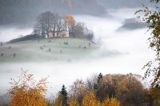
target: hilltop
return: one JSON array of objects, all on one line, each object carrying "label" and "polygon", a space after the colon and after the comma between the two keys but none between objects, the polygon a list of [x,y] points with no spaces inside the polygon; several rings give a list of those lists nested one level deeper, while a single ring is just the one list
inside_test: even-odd
[{"label": "hilltop", "polygon": [[[78,59],[87,57],[89,54],[97,48],[97,45],[89,40],[77,38],[61,38],[47,39],[43,39],[37,38],[33,39],[32,36],[28,36],[27,38],[25,37],[21,37],[23,38],[13,40],[7,43],[0,46],[0,62],[16,62],[39,61],[55,61],[59,60],[72,61],[72,59]],[[29,39],[30,38],[32,39]]]}]

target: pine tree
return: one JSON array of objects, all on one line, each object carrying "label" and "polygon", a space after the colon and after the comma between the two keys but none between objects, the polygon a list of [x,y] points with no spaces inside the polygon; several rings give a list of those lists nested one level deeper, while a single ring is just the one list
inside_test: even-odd
[{"label": "pine tree", "polygon": [[97,81],[97,83],[101,83],[100,82],[103,77],[102,73],[101,72],[98,76]]},{"label": "pine tree", "polygon": [[97,81],[94,85],[94,89],[97,90],[98,88],[98,86],[103,77],[102,73],[100,73],[97,78]]},{"label": "pine tree", "polygon": [[62,97],[62,106],[68,106],[67,100],[68,98],[67,94],[68,95],[64,84],[62,87],[61,93]]},{"label": "pine tree", "polygon": [[97,78],[97,81],[95,85],[94,86],[95,92],[98,99],[98,100],[102,101],[104,98],[104,96],[102,96],[104,93],[102,91],[103,88],[101,87],[102,83],[103,76],[102,73],[100,73]]}]

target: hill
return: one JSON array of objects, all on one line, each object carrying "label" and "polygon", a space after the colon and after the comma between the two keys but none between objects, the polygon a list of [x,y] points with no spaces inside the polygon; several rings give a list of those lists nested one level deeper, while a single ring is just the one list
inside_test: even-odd
[{"label": "hill", "polygon": [[[55,61],[60,60],[71,61],[75,59],[85,58],[86,57],[93,51],[97,48],[97,44],[96,46],[95,43],[92,42],[84,39],[72,38],[63,38],[45,39],[38,39],[35,36],[33,40],[33,36],[29,36],[27,37],[28,38],[24,37],[20,39],[16,39],[11,41],[10,42],[0,46],[0,62],[16,62],[39,61]],[[32,40],[29,39],[31,38]]]},{"label": "hill", "polygon": [[134,18],[127,18],[129,19],[125,19],[122,25],[122,27],[121,25],[118,29],[118,31],[129,30],[135,30],[143,28],[146,28],[147,26],[147,24],[146,23],[141,21]]},{"label": "hill", "polygon": [[41,37],[39,35],[33,34],[34,35],[30,34],[32,35],[28,35],[18,38],[14,39],[8,42],[11,43],[16,43],[17,42],[30,40],[39,39]]}]

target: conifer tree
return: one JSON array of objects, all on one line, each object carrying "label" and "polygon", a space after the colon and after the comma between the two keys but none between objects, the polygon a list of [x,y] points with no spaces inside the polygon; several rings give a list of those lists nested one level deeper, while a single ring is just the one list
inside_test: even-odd
[{"label": "conifer tree", "polygon": [[68,95],[64,84],[62,87],[61,93],[62,97],[62,106],[68,106],[67,100],[68,98],[67,94]]},{"label": "conifer tree", "polygon": [[102,73],[101,72],[98,76],[97,81],[97,83],[99,83],[103,77]]}]

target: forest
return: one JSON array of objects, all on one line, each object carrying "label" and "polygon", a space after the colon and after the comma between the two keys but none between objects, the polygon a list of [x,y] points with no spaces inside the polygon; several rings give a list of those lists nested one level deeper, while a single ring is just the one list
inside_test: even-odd
[{"label": "forest", "polygon": [[77,79],[70,87],[67,91],[65,85],[62,85],[62,88],[57,94],[54,98],[48,98],[50,99],[45,98],[45,96],[47,89],[47,78],[43,78],[38,81],[35,80],[33,74],[31,74],[27,72],[23,72],[20,78],[18,79],[12,79],[10,83],[11,87],[9,91],[9,94],[11,98],[10,103],[11,106],[23,106],[24,104],[27,106],[159,106],[160,104],[160,94],[159,96],[160,89],[156,87],[152,88],[148,88],[143,86],[143,85],[140,81],[139,75],[131,74],[124,75],[122,74],[110,74],[102,75],[101,73],[85,81]]}]

